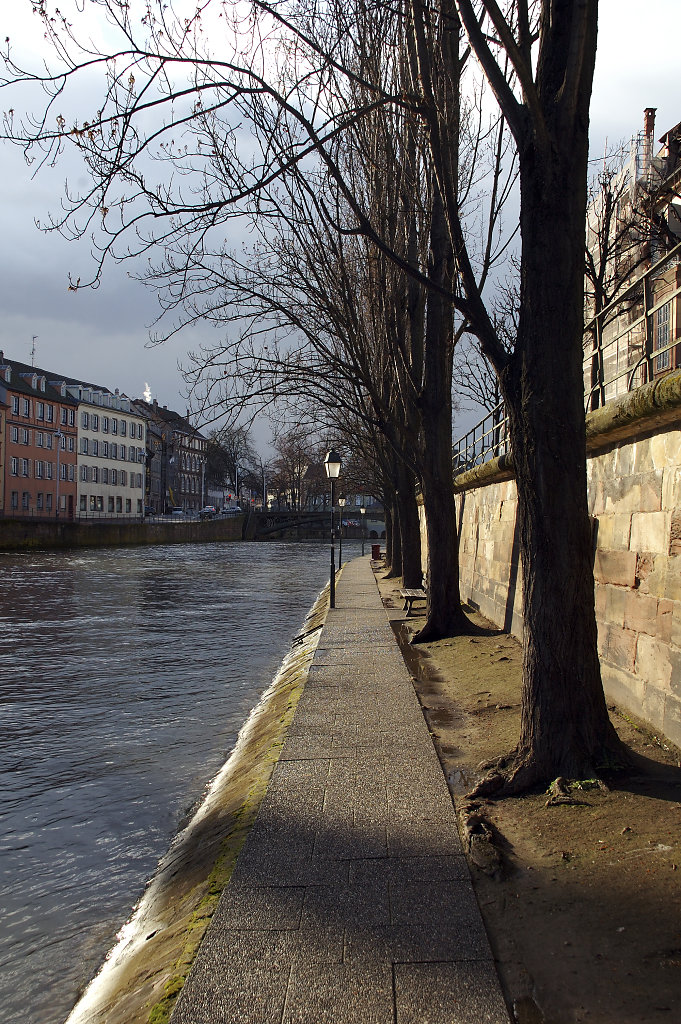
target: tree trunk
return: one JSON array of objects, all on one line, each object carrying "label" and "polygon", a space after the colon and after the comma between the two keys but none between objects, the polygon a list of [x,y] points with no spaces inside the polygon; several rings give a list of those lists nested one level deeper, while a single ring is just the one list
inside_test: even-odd
[{"label": "tree trunk", "polygon": [[403,585],[408,588],[419,588],[422,583],[421,543],[419,517],[416,496],[416,485],[414,473],[402,462],[398,468],[398,495],[399,523],[401,539],[402,569]]},{"label": "tree trunk", "polygon": [[514,791],[561,776],[587,778],[598,765],[621,757],[619,741],[609,720],[600,675],[595,618],[592,535],[587,503],[585,427],[582,368],[583,294],[583,265],[573,254],[581,251],[584,233],[586,183],[567,171],[579,161],[586,143],[586,129],[582,137],[562,138],[563,161],[555,161],[552,178],[534,162],[534,151],[521,154],[521,226],[523,243],[519,345],[500,379],[509,419],[518,493],[518,510],[524,598],[523,677],[520,742],[506,774],[505,791]]},{"label": "tree trunk", "polygon": [[388,547],[388,538],[386,534],[386,561],[388,561],[388,550],[390,550],[389,565],[389,571],[386,578],[396,578],[402,576],[403,566],[403,553],[401,539],[401,511],[398,492],[392,506],[391,516],[390,549]]},{"label": "tree trunk", "polygon": [[[473,627],[462,610],[460,601],[458,548],[452,462],[452,411],[451,388],[454,341],[453,303],[444,293],[433,291],[428,295],[424,355],[424,381],[420,406],[422,429],[422,449],[419,460],[427,539],[427,599],[426,624],[411,642],[417,643],[470,632]],[[453,254],[439,191],[434,184],[434,193],[431,232],[431,279],[445,291],[454,289],[454,269]]]}]

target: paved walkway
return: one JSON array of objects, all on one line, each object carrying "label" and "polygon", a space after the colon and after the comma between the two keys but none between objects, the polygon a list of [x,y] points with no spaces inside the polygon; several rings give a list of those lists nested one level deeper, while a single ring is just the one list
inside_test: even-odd
[{"label": "paved walkway", "polygon": [[463,854],[449,793],[409,676],[385,614],[367,557],[346,564],[336,589],[336,609],[330,610],[300,704],[259,814],[173,1014],[172,1024],[477,1024],[509,1024]]}]

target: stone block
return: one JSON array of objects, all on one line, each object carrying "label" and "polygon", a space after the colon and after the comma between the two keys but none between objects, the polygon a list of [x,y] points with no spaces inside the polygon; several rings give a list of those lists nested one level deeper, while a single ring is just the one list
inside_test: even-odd
[{"label": "stone block", "polygon": [[672,601],[671,632],[670,642],[672,646],[681,649],[681,601]]},{"label": "stone block", "polygon": [[670,430],[666,432],[653,435],[648,442],[652,462],[655,468],[660,469],[679,464],[681,460],[681,430]]},{"label": "stone block", "polygon": [[604,663],[601,667],[602,682],[607,699],[641,717],[641,709],[645,685],[644,681],[630,673],[616,668],[610,664]]},{"label": "stone block", "polygon": [[[656,629],[655,634],[660,642],[666,644],[670,644],[672,640],[673,628],[674,608],[675,602],[667,599],[660,599],[658,603]],[[681,604],[677,604],[677,616],[680,609],[681,611]]]},{"label": "stone block", "polygon": [[628,550],[630,545],[631,521],[631,514],[602,515],[598,521],[598,544],[599,548],[611,550]]},{"label": "stone block", "polygon": [[677,695],[667,695],[665,702],[665,709],[662,730],[665,736],[675,744],[681,748],[681,700]]},{"label": "stone block", "polygon": [[619,477],[630,477],[634,472],[637,445],[635,441],[634,443],[623,443],[612,453],[613,457],[613,472]]},{"label": "stone block", "polygon": [[663,472],[662,505],[663,510],[670,510],[681,506],[681,467],[677,466],[669,466]]},{"label": "stone block", "polygon": [[658,600],[654,595],[643,594],[637,591],[624,591],[623,613],[623,624],[625,628],[653,636],[657,636],[658,620]]},{"label": "stone block", "polygon": [[599,584],[597,584],[595,588],[595,608],[597,621],[604,622],[606,618],[607,598],[607,586]]},{"label": "stone block", "polygon": [[641,507],[641,484],[640,479],[624,475],[616,477],[612,480],[605,493],[605,513],[631,513],[639,511]]},{"label": "stone block", "polygon": [[654,730],[662,730],[664,721],[666,694],[655,685],[646,684],[644,691],[641,709],[641,716]]},{"label": "stone block", "polygon": [[597,581],[603,583],[608,583],[631,587],[635,585],[637,561],[636,551],[616,551],[599,548],[596,553],[594,568],[594,576]]},{"label": "stone block", "polygon": [[671,512],[671,516],[669,540],[669,547],[668,552],[670,556],[676,556],[681,555],[681,507],[675,507]]},{"label": "stone block", "polygon": [[621,628],[615,625],[608,625],[606,646],[604,654],[606,661],[616,667],[634,673],[636,663],[637,651],[637,635],[634,631]]},{"label": "stone block", "polygon": [[605,620],[609,623],[623,627],[625,618],[626,600],[627,596],[634,592],[626,588],[611,586],[606,586],[606,607]]},{"label": "stone block", "polygon": [[637,512],[632,514],[630,546],[631,550],[638,552],[647,552],[663,554],[667,554],[669,545],[670,514],[662,511],[654,512]]},{"label": "stone block", "polygon": [[641,475],[640,490],[640,511],[645,512],[655,512],[662,510],[662,500],[663,470],[656,470],[656,471]]},{"label": "stone block", "polygon": [[681,602],[681,559],[675,558],[669,558],[665,564],[665,569],[661,587],[661,592],[657,596],[676,602]]},{"label": "stone block", "polygon": [[632,472],[636,474],[646,474],[653,471],[655,467],[650,445],[650,439],[648,438],[636,442],[633,448],[633,459]]},{"label": "stone block", "polygon": [[641,633],[638,637],[635,655],[635,673],[650,686],[661,688],[665,693],[670,691],[671,687],[672,666],[669,647],[654,638]]}]

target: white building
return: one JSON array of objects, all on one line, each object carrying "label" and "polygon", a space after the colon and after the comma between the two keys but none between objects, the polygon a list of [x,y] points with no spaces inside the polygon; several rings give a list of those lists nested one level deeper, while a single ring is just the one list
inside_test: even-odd
[{"label": "white building", "polygon": [[127,397],[80,383],[66,383],[67,393],[78,401],[78,482],[76,515],[80,518],[103,517],[141,518],[144,512],[146,423],[143,417],[131,410],[131,403]]}]

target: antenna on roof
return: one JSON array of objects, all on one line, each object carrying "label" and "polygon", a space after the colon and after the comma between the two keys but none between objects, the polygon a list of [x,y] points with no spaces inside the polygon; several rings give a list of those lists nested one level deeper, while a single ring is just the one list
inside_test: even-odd
[{"label": "antenna on roof", "polygon": [[31,365],[35,367],[35,347],[36,349],[35,343],[38,337],[39,336],[32,336],[31,360]]}]

